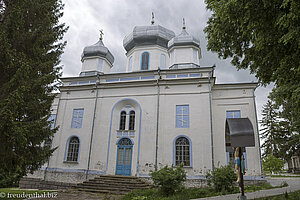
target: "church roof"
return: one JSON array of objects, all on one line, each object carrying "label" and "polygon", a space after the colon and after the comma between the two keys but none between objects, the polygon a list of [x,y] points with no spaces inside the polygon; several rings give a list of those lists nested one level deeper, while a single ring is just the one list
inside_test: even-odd
[{"label": "church roof", "polygon": [[134,27],[133,32],[126,36],[123,41],[123,45],[126,51],[130,51],[133,47],[138,46],[154,45],[154,44],[167,48],[168,44],[168,42],[171,38],[175,37],[175,33],[172,31],[159,25],[152,25],[150,26],[138,26]]},{"label": "church roof", "polygon": [[100,38],[99,40],[96,44],[89,46],[85,47],[81,56],[81,60],[84,60],[82,59],[90,57],[99,56],[105,58],[111,63],[109,64],[113,64],[114,60],[114,58],[112,54],[108,49],[108,48],[104,46],[103,42]]},{"label": "church roof", "polygon": [[179,46],[192,45],[198,47],[200,47],[200,41],[196,38],[191,35],[187,32],[185,27],[183,27],[182,32],[177,36],[171,39],[168,43],[168,48],[172,48],[174,46]]}]

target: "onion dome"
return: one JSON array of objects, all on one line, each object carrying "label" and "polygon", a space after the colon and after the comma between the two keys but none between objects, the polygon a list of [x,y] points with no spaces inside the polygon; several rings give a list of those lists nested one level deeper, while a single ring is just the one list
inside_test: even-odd
[{"label": "onion dome", "polygon": [[169,49],[173,47],[174,46],[185,46],[189,45],[195,46],[199,48],[200,48],[200,41],[191,35],[186,31],[185,21],[183,19],[183,24],[182,31],[179,35],[171,39],[168,43],[168,47]]},{"label": "onion dome", "polygon": [[102,35],[99,40],[96,44],[89,46],[85,47],[81,56],[81,61],[82,61],[87,58],[93,57],[97,57],[106,58],[109,62],[112,65],[114,61],[114,58],[112,54],[108,49],[108,48],[104,46],[102,39]]},{"label": "onion dome", "polygon": [[129,51],[136,46],[158,45],[162,47],[167,48],[168,46],[168,42],[171,38],[175,37],[175,33],[172,31],[159,25],[152,25],[150,26],[138,26],[134,27],[133,32],[126,36],[123,41],[123,45],[125,49],[127,52]]}]

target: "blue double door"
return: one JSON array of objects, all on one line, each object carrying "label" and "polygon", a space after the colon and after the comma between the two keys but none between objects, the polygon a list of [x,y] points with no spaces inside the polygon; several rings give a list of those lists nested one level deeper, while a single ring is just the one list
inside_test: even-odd
[{"label": "blue double door", "polygon": [[131,176],[131,172],[132,154],[132,144],[131,140],[127,138],[124,138],[119,141],[117,149],[117,156],[116,171],[116,175],[120,175]]}]

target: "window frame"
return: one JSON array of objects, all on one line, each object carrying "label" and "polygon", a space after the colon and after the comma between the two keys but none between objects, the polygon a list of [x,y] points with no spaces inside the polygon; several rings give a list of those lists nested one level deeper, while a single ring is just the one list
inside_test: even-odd
[{"label": "window frame", "polygon": [[[173,142],[173,164],[174,166],[178,166],[181,163],[185,164],[182,166],[184,167],[192,167],[192,143],[189,137],[188,137],[184,135],[180,135],[176,137]],[[186,155],[184,155],[184,148],[182,149],[181,147],[180,151],[182,152],[182,160],[179,160],[178,162],[177,156],[178,158],[177,153],[178,152],[177,149],[178,145],[176,144],[179,139],[180,139],[183,138],[188,142],[188,154]],[[184,156],[189,156],[189,159],[184,159]],[[190,165],[187,165],[186,161],[190,162],[188,164]],[[183,160],[183,163],[182,161]]]},{"label": "window frame", "polygon": [[[128,130],[135,130],[135,111],[133,110],[132,109],[129,113],[129,123]],[[133,116],[132,114],[133,112]]]},{"label": "window frame", "polygon": [[[119,128],[119,130],[123,130],[122,131],[126,130],[126,121],[127,115],[126,111],[122,110],[120,113]],[[125,115],[122,115],[123,114]]]},{"label": "window frame", "polygon": [[[79,136],[73,135],[69,137],[66,143],[65,155],[64,162],[73,163],[78,163],[79,161],[80,150],[81,144]],[[77,139],[78,142],[72,144],[72,139]],[[72,151],[72,152],[69,151],[73,150]],[[76,158],[75,156],[76,154]]]},{"label": "window frame", "polygon": [[[189,128],[190,126],[190,118],[189,105],[187,104],[183,105],[176,105],[175,116],[175,127],[178,128]],[[181,108],[187,108],[186,114],[185,115],[184,110],[180,110],[183,112],[179,113],[179,109]],[[181,120],[181,125],[179,121]],[[186,119],[186,123],[184,123],[185,121]]]},{"label": "window frame", "polygon": [[132,70],[132,59],[133,59],[131,55],[128,61],[128,72],[131,72]]},{"label": "window frame", "polygon": [[166,55],[165,54],[161,54],[160,57],[160,68],[162,69],[166,69],[167,68],[166,65]]},{"label": "window frame", "polygon": [[[75,108],[74,110],[73,108],[72,119],[71,124],[71,128],[82,128],[84,113],[84,108]],[[78,110],[79,112],[81,111],[83,112],[78,114]],[[77,124],[77,125],[74,124],[78,123]],[[77,114],[76,112],[77,110]]]},{"label": "window frame", "polygon": [[[146,51],[142,53],[141,56],[140,66],[140,70],[147,71],[145,70],[149,70],[150,66],[150,53]],[[147,58],[148,58],[147,69],[143,69],[143,55],[147,55],[146,59]]]}]

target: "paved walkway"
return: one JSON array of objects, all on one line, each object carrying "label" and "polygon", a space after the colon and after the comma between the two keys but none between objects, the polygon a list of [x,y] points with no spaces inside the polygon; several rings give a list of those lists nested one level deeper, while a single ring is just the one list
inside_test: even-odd
[{"label": "paved walkway", "polygon": [[[267,181],[273,186],[278,186],[282,184],[283,182],[287,182],[289,186],[287,187],[273,189],[256,191],[257,192],[250,192],[245,194],[245,195],[247,198],[247,200],[249,199],[253,199],[265,197],[274,196],[278,195],[283,194],[286,192],[291,192],[295,191],[300,190],[300,178],[292,178],[288,177],[290,178],[267,178]],[[240,199],[240,193],[236,194],[232,194],[228,195],[211,197],[195,199],[193,200],[235,200]]]}]

